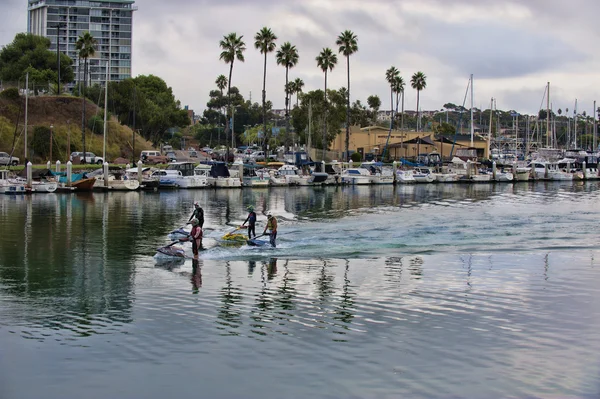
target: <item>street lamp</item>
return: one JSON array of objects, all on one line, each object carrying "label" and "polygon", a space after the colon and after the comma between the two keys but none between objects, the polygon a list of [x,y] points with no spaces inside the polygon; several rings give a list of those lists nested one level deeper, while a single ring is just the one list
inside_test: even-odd
[{"label": "street lamp", "polygon": [[50,164],[52,164],[52,158],[53,140],[53,126],[51,123],[50,128]]}]

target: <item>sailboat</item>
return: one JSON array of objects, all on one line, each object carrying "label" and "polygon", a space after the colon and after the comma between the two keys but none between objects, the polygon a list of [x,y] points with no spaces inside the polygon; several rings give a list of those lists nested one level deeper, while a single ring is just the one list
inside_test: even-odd
[{"label": "sailboat", "polygon": [[[116,171],[96,175],[96,181],[94,185],[94,188],[109,190],[125,190],[123,191],[137,190],[140,186],[138,179],[130,179],[126,173],[120,169]],[[109,70],[109,64],[107,61],[106,68],[105,93],[104,104],[104,115],[103,138],[103,160],[106,164],[106,149],[107,126],[108,126],[107,119],[108,98]],[[108,165],[107,164],[103,165],[106,172],[108,169]]]}]

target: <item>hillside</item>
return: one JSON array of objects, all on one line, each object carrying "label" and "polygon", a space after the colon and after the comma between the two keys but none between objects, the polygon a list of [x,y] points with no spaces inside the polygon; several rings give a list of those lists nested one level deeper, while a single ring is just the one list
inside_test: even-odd
[{"label": "hillside", "polygon": [[[70,151],[82,151],[81,117],[82,111],[82,102],[81,98],[66,96],[29,97],[28,108],[28,146],[35,149],[30,156],[34,163],[42,163],[47,161],[49,150],[49,139],[40,144],[39,137],[34,147],[36,126],[49,128],[52,124],[53,140],[53,160],[59,160],[66,162],[70,154],[66,147],[70,133]],[[11,152],[15,131],[15,126],[18,122],[17,136],[14,155],[23,159],[24,149],[24,118],[25,98],[11,99],[0,96],[0,151]],[[121,125],[114,117],[108,121],[107,145],[107,157],[109,161],[122,157],[129,159],[131,155],[132,145],[132,131],[129,127]],[[101,156],[103,147],[102,120],[104,111],[89,101],[86,105],[86,150]],[[138,158],[140,151],[153,148],[151,144],[136,134],[135,149]],[[98,134],[92,132],[89,127],[93,127]],[[99,123],[96,127],[93,119]]]}]

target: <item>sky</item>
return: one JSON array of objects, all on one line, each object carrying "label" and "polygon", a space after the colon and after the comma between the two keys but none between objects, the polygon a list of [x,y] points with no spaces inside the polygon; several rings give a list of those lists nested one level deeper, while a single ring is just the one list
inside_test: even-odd
[{"label": "sky", "polygon": [[[153,74],[164,79],[182,104],[200,113],[206,107],[209,91],[216,88],[215,79],[220,74],[228,75],[229,67],[219,59],[219,41],[230,31],[242,35],[246,44],[245,63],[235,61],[232,82],[247,99],[251,94],[252,102],[260,102],[264,57],[254,46],[254,35],[264,26],[271,28],[278,38],[278,47],[287,40],[299,49],[299,63],[289,73],[290,79],[301,78],[305,83],[304,91],[324,88],[324,75],[314,59],[325,46],[337,51],[336,38],[342,31],[350,29],[357,35],[359,51],[350,57],[351,101],[360,100],[365,106],[368,95],[378,95],[382,101],[382,109],[390,109],[390,93],[384,72],[391,66],[398,68],[406,83],[417,70],[426,74],[427,88],[420,94],[420,109],[425,110],[442,109],[445,103],[463,104],[470,74],[474,76],[474,107],[486,109],[494,97],[498,109],[534,113],[545,106],[545,86],[550,81],[550,99],[553,109],[572,112],[577,98],[579,112],[592,113],[594,99],[600,101],[600,52],[596,51],[600,38],[600,26],[596,19],[600,12],[600,0],[502,0],[217,0],[137,0],[133,31],[133,76]],[[16,33],[26,31],[27,0],[0,0],[0,45],[10,42]],[[284,108],[285,69],[275,63],[275,53],[270,53],[267,64],[267,98],[278,108]],[[347,84],[345,57],[338,54],[338,65],[328,75],[328,88],[339,88]],[[405,91],[405,109],[416,109],[416,92],[408,82]],[[468,96],[464,106],[471,106]]]}]

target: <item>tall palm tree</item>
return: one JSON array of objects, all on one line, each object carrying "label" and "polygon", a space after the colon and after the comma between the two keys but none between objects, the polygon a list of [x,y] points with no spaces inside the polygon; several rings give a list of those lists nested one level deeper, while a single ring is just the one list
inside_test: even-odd
[{"label": "tall palm tree", "polygon": [[414,74],[411,79],[411,87],[417,91],[417,131],[420,131],[420,118],[419,107],[420,91],[426,88],[426,77],[424,73],[419,71]]},{"label": "tall palm tree", "polygon": [[398,113],[398,108],[399,96],[402,96],[401,120],[401,129],[403,129],[404,105],[404,95],[405,83],[404,79],[400,76],[399,76],[395,79],[394,80],[393,85],[393,89],[396,94],[396,116]]},{"label": "tall palm tree", "polygon": [[286,42],[281,45],[280,49],[276,53],[276,58],[277,64],[285,67],[286,71],[286,79],[284,88],[285,92],[285,106],[286,128],[286,146],[288,145],[289,131],[289,84],[288,86],[289,79],[288,75],[290,69],[297,65],[299,58],[298,50],[295,45],[291,45],[290,42]]},{"label": "tall palm tree", "polygon": [[296,78],[294,81],[295,89],[295,93],[297,98],[296,105],[298,108],[299,104],[299,98],[298,94],[301,93],[302,93],[302,89],[304,86],[305,85],[302,79],[300,78]]},{"label": "tall palm tree", "polygon": [[336,43],[339,47],[339,52],[345,56],[347,61],[347,92],[346,127],[345,150],[345,154],[343,159],[348,160],[349,143],[350,107],[350,67],[349,60],[350,56],[358,51],[357,37],[351,30],[346,30],[337,37]]},{"label": "tall palm tree", "polygon": [[267,27],[263,27],[255,36],[255,48],[259,50],[264,56],[263,81],[262,99],[263,123],[263,131],[264,133],[263,150],[266,155],[267,149],[266,150],[267,143],[267,122],[266,101],[266,97],[267,55],[276,49],[275,41],[277,40],[277,36]]},{"label": "tall palm tree", "polygon": [[[233,32],[223,37],[219,44],[222,50],[219,59],[230,65],[229,71],[228,86],[228,119],[226,123],[225,137],[227,138],[228,133],[231,129],[229,116],[233,117],[231,106],[231,81],[234,62],[237,58],[241,63],[245,61],[243,53],[246,49],[243,39],[243,35],[239,36]],[[227,142],[227,160],[229,156],[229,142]],[[232,130],[232,143],[234,140],[235,133]]]},{"label": "tall palm tree", "polygon": [[85,95],[87,84],[87,79],[88,59],[94,56],[97,44],[96,39],[88,32],[84,32],[78,39],[75,46],[78,53],[79,58],[84,60],[84,80],[82,98],[82,140],[83,154],[82,163],[85,163],[86,155],[85,132],[86,106],[86,100]]},{"label": "tall palm tree", "polygon": [[386,80],[390,86],[391,111],[391,122],[390,129],[393,129],[394,114],[394,103],[393,99],[394,89],[394,83],[397,78],[400,77],[400,73],[398,69],[394,66],[392,66],[385,72]]},{"label": "tall palm tree", "polygon": [[327,116],[328,112],[327,95],[327,76],[328,70],[331,72],[337,63],[337,55],[329,48],[323,48],[320,54],[316,58],[317,64],[321,69],[324,73],[325,78],[324,81],[324,90],[325,108],[323,130],[323,160],[325,160],[325,155],[327,148]]},{"label": "tall palm tree", "polygon": [[[220,101],[222,100],[223,96],[223,90],[227,87],[228,81],[227,77],[226,76],[221,74],[217,78],[215,82],[217,86],[220,91]],[[220,125],[222,114],[222,108],[220,105],[219,110],[220,117],[219,120],[219,125]],[[217,141],[220,145],[220,129],[218,125],[218,134]]]}]

